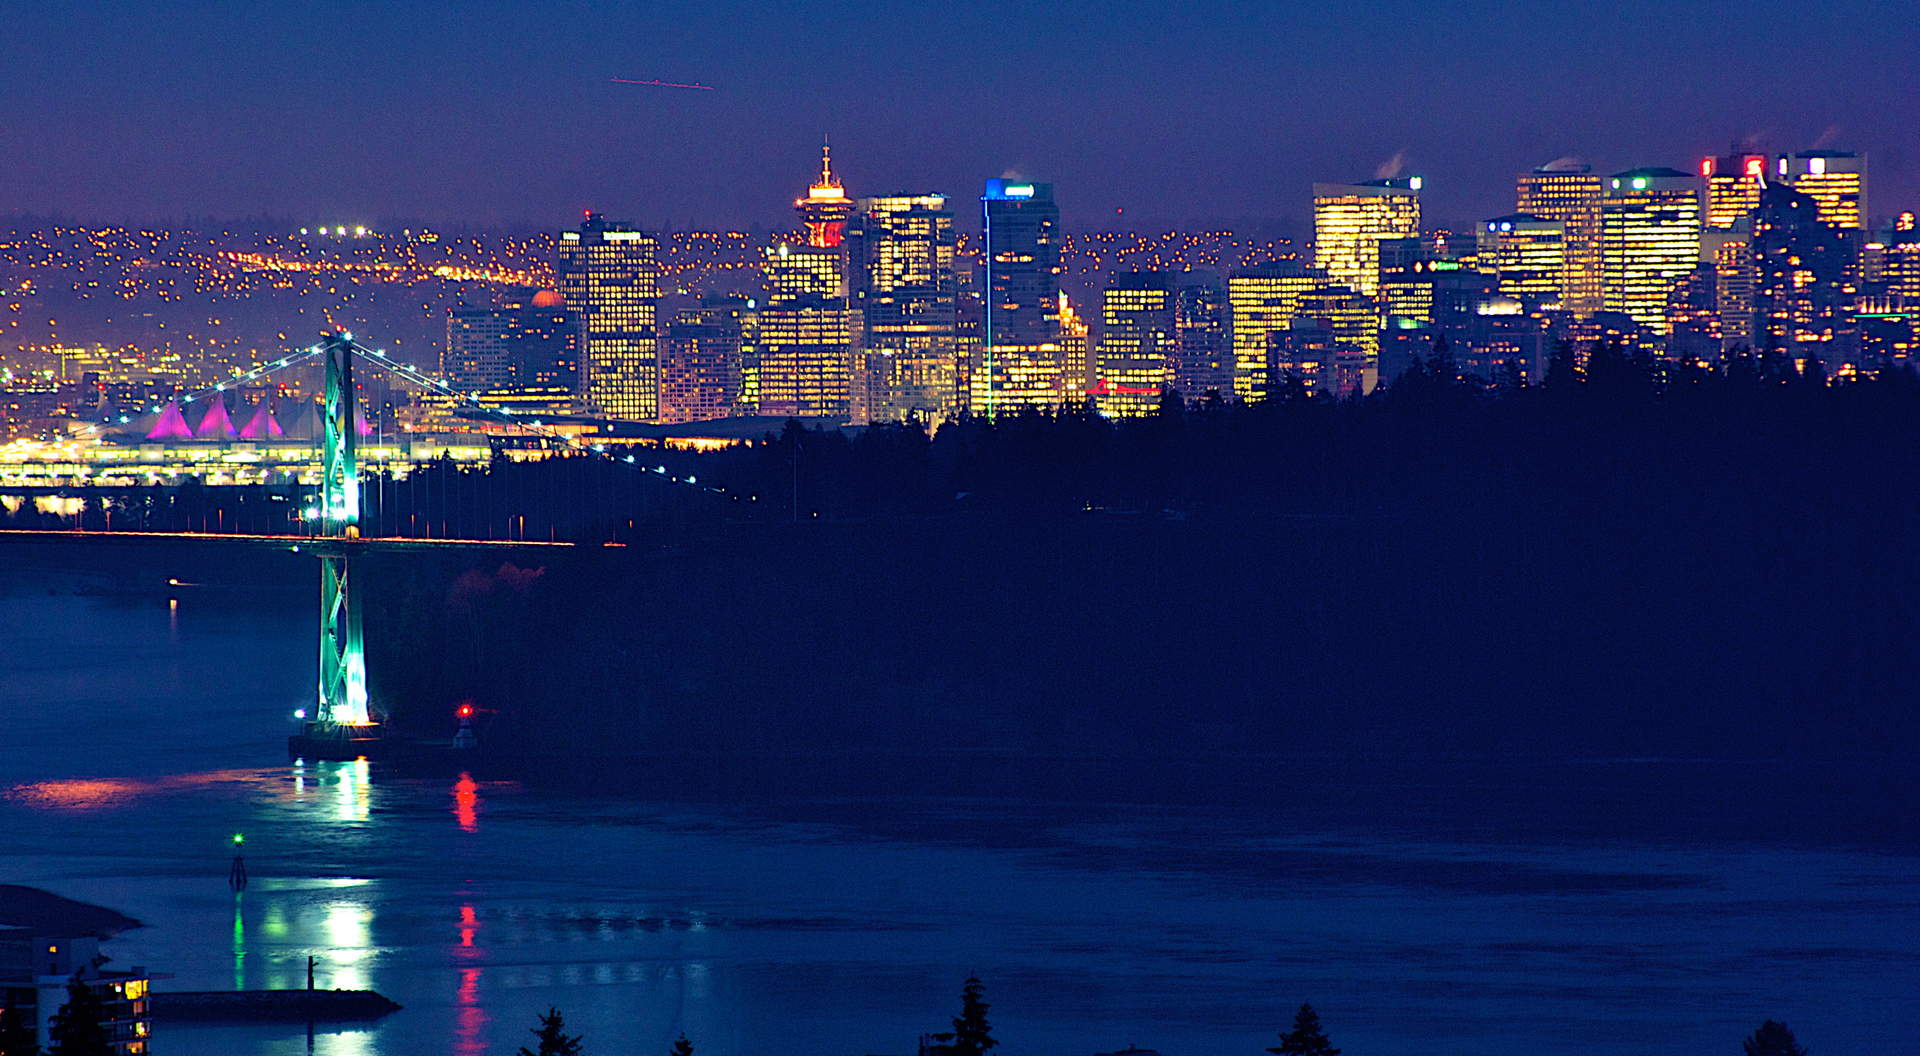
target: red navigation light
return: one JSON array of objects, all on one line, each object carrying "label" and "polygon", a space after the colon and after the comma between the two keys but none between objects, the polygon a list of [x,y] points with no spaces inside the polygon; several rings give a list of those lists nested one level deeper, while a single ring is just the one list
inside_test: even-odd
[{"label": "red navigation light", "polygon": [[474,709],[471,704],[463,703],[456,708],[456,713],[459,718],[464,719],[471,718],[474,713]]}]

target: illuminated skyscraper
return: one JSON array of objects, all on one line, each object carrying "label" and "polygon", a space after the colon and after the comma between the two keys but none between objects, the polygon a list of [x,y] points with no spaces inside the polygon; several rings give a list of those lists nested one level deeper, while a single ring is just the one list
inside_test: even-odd
[{"label": "illuminated skyscraper", "polygon": [[985,283],[981,352],[970,373],[972,412],[989,415],[1020,406],[1049,406],[1066,399],[1065,366],[1059,327],[1059,213],[1050,184],[989,179],[982,198]]},{"label": "illuminated skyscraper", "polygon": [[865,331],[859,380],[865,417],[872,420],[943,419],[959,411],[957,314],[958,278],[955,268],[956,235],[953,215],[943,194],[922,194],[863,198],[846,237],[851,252],[855,307],[860,311]]},{"label": "illuminated skyscraper", "polygon": [[1089,393],[1097,383],[1095,358],[1091,349],[1089,324],[1073,308],[1066,293],[1060,293],[1059,319],[1061,335],[1060,339],[1064,367],[1062,403],[1077,406],[1083,405]]},{"label": "illuminated skyscraper", "polygon": [[1518,176],[1515,211],[1563,224],[1567,269],[1567,289],[1565,307],[1578,319],[1585,319],[1603,307],[1601,232],[1604,181],[1587,166],[1571,162],[1558,162]]},{"label": "illuminated skyscraper", "polygon": [[1199,400],[1213,393],[1228,399],[1234,396],[1234,355],[1228,329],[1229,315],[1226,292],[1217,274],[1211,272],[1189,271],[1178,274],[1176,312],[1177,345],[1171,383],[1188,400]]},{"label": "illuminated skyscraper", "polygon": [[1778,158],[1777,171],[1793,188],[1809,195],[1818,203],[1820,220],[1837,228],[1864,229],[1867,214],[1866,159],[1858,153],[1826,150],[1812,150]]},{"label": "illuminated skyscraper", "polygon": [[1754,318],[1754,298],[1756,275],[1752,250],[1752,216],[1750,212],[1734,229],[1703,232],[1703,255],[1712,261],[1715,278],[1715,308],[1719,321],[1724,350],[1755,347]]},{"label": "illuminated skyscraper", "polygon": [[757,315],[754,385],[758,414],[770,416],[848,418],[852,413],[854,368],[859,326],[858,313],[839,302],[815,299],[794,301],[760,310]]},{"label": "illuminated skyscraper", "polygon": [[844,265],[844,251],[781,242],[764,250],[765,268],[769,289],[769,304],[775,306],[799,300],[828,300],[846,302],[848,295]]},{"label": "illuminated skyscraper", "polygon": [[611,418],[652,422],[658,413],[658,333],[656,327],[660,272],[655,238],[626,225],[607,221],[598,214],[589,212],[579,230],[561,233],[557,266],[560,291],[568,308],[577,313],[582,323],[585,396],[592,410]]},{"label": "illuminated skyscraper", "polygon": [[1610,176],[1602,209],[1602,257],[1605,309],[1627,315],[1650,333],[1666,334],[1666,306],[1671,286],[1694,270],[1700,259],[1700,211],[1699,190],[1694,175],[1669,168],[1640,168]]},{"label": "illuminated skyscraper", "polygon": [[1761,187],[1766,183],[1768,158],[1764,154],[1736,153],[1724,157],[1702,159],[1701,174],[1706,183],[1704,226],[1709,229],[1732,229],[1758,206]]},{"label": "illuminated skyscraper", "polygon": [[1495,274],[1501,294],[1520,300],[1530,308],[1553,308],[1563,304],[1567,294],[1567,260],[1564,224],[1523,213],[1516,213],[1488,220],[1480,226],[1478,260],[1480,270]]},{"label": "illuminated skyscraper", "polygon": [[1249,266],[1228,276],[1227,293],[1234,377],[1233,395],[1244,401],[1266,397],[1272,370],[1269,335],[1288,328],[1298,309],[1301,295],[1327,282],[1325,274],[1288,260]]},{"label": "illuminated skyscraper", "polygon": [[719,297],[705,300],[700,307],[677,311],[669,328],[662,359],[660,421],[670,423],[708,421],[736,414],[741,391],[741,368],[747,352],[748,320],[755,315],[744,297]]},{"label": "illuminated skyscraper", "polygon": [[1904,305],[1920,311],[1920,225],[1913,212],[1903,212],[1896,220],[1884,243],[1884,254],[1880,279],[1889,294],[1902,299]]},{"label": "illuminated skyscraper", "polygon": [[1314,184],[1315,233],[1314,266],[1324,271],[1330,281],[1371,297],[1377,292],[1380,274],[1380,242],[1385,239],[1419,237],[1421,217],[1418,194],[1423,180],[1418,176],[1404,179],[1378,179],[1359,184]]},{"label": "illuminated skyscraper", "polygon": [[1175,287],[1171,276],[1164,272],[1128,272],[1111,275],[1102,298],[1103,335],[1099,343],[1099,379],[1094,390],[1101,413],[1110,417],[1140,416],[1152,412],[1158,405],[1162,390],[1171,383],[1174,357],[1178,348]]},{"label": "illuminated skyscraper", "polygon": [[1346,397],[1370,393],[1378,382],[1379,314],[1372,298],[1345,286],[1330,285],[1316,288],[1301,296],[1297,313],[1288,330],[1274,332],[1270,338],[1276,346],[1272,357],[1277,375],[1294,375],[1311,391]]},{"label": "illuminated skyscraper", "polygon": [[827,249],[842,247],[847,223],[855,211],[855,205],[831,170],[830,147],[823,143],[820,175],[805,196],[795,201],[795,207],[801,218],[806,244],[811,247]]},{"label": "illuminated skyscraper", "polygon": [[579,392],[581,332],[578,318],[565,307],[558,292],[546,290],[525,301],[490,307],[457,306],[448,311],[446,345],[442,354],[441,373],[454,388],[462,392],[491,393],[504,399],[538,392],[561,404]]},{"label": "illuminated skyscraper", "polygon": [[1847,231],[1824,221],[1822,204],[1811,195],[1777,183],[1766,186],[1753,217],[1754,305],[1756,338],[1761,347],[1781,349],[1798,359],[1816,355],[1833,367],[1851,358],[1851,311],[1856,293],[1854,246]]}]

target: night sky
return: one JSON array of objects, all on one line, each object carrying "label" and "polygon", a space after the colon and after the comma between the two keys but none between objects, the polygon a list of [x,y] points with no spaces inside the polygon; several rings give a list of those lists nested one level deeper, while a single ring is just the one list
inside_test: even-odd
[{"label": "night sky", "polygon": [[[1824,144],[1871,154],[1870,208],[1877,217],[1920,205],[1920,99],[1912,63],[1913,9],[1909,4],[1780,0],[1525,4],[1444,0],[1216,4],[1108,0],[1043,4],[767,3],[469,3],[450,4],[150,3],[9,4],[0,45],[0,213],[59,213],[87,220],[266,215],[303,220],[554,226],[588,205],[653,226],[726,227],[789,222],[786,206],[808,180],[825,132],[852,194],[928,189],[975,197],[982,178],[1007,172],[1054,181],[1070,228],[1306,218],[1312,181],[1368,178],[1397,157],[1429,179],[1428,217],[1465,221],[1510,210],[1513,172],[1572,154],[1608,171],[1643,164],[1689,166],[1745,136],[1774,151]],[[705,82],[718,91],[682,91],[609,84],[609,77]]]}]

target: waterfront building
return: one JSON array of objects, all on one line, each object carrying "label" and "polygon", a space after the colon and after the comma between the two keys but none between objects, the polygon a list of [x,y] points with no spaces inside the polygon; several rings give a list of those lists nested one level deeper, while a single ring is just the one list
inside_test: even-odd
[{"label": "waterfront building", "polygon": [[974,413],[992,415],[1021,406],[1054,406],[1069,394],[1059,323],[1060,215],[1051,184],[997,178],[987,180],[982,199],[985,279],[983,285],[984,310],[980,354],[970,373],[970,403]]},{"label": "waterfront building", "polygon": [[1605,309],[1628,316],[1651,334],[1666,333],[1666,302],[1673,284],[1693,271],[1700,258],[1700,201],[1695,176],[1669,168],[1641,168],[1618,173],[1607,179],[1607,193],[1602,205],[1602,264]]},{"label": "waterfront building", "polygon": [[1093,391],[1100,412],[1109,417],[1129,417],[1150,414],[1157,408],[1162,392],[1172,381],[1174,358],[1179,348],[1176,318],[1176,291],[1172,276],[1165,272],[1127,272],[1111,275],[1102,296],[1102,336],[1099,344],[1098,381]]},{"label": "waterfront building", "polygon": [[1827,150],[1810,150],[1791,155],[1782,155],[1777,162],[1777,174],[1795,189],[1812,197],[1818,205],[1819,220],[1835,227],[1853,230],[1865,229],[1867,215],[1866,160],[1863,155],[1854,152]]},{"label": "waterfront building", "polygon": [[1288,329],[1298,310],[1301,295],[1327,282],[1325,274],[1292,261],[1278,261],[1251,266],[1232,273],[1227,280],[1227,299],[1233,366],[1233,395],[1241,401],[1266,397],[1273,366],[1269,356],[1270,334]]},{"label": "waterfront building", "polygon": [[51,1024],[67,1003],[69,985],[78,980],[100,999],[108,1051],[115,1056],[145,1056],[150,1050],[151,1024],[150,1001],[151,977],[139,966],[124,972],[102,970],[98,938],[55,935],[28,928],[0,928],[0,1012],[12,1012],[33,1032],[42,1051],[51,1051]]},{"label": "waterfront building", "polygon": [[446,342],[442,350],[440,372],[450,386],[459,392],[479,394],[480,402],[498,405],[505,395],[535,390],[550,394],[558,389],[567,397],[578,394],[582,337],[579,319],[566,308],[559,292],[545,289],[527,299],[496,306],[456,306],[448,310]]},{"label": "waterfront building", "polygon": [[1515,212],[1562,223],[1567,266],[1565,306],[1576,319],[1584,319],[1601,310],[1604,303],[1601,242],[1604,181],[1586,165],[1562,160],[1517,176]]},{"label": "waterfront building", "polygon": [[561,233],[557,266],[559,290],[565,305],[578,317],[582,332],[583,394],[592,412],[614,419],[653,421],[658,415],[658,333],[656,324],[661,272],[657,257],[657,239],[628,225],[605,220],[600,214],[589,212],[579,230]]},{"label": "waterfront building", "polygon": [[1314,188],[1314,213],[1315,221],[1314,266],[1325,272],[1329,281],[1369,297],[1377,293],[1380,274],[1380,241],[1387,239],[1420,236],[1419,193],[1423,180],[1418,176],[1401,179],[1378,179],[1356,184],[1315,183]]},{"label": "waterfront building", "polygon": [[860,314],[864,331],[860,377],[863,407],[856,419],[940,421],[959,412],[958,276],[955,264],[957,239],[954,217],[943,194],[904,194],[861,198],[846,236],[851,258],[854,305]]},{"label": "waterfront building", "polygon": [[1477,258],[1479,270],[1496,276],[1500,292],[1531,307],[1556,308],[1564,304],[1567,294],[1567,260],[1564,223],[1522,213],[1516,213],[1490,219],[1481,225]]}]

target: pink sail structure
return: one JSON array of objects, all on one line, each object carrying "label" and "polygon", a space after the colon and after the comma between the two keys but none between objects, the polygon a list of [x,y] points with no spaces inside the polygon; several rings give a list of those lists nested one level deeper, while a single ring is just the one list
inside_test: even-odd
[{"label": "pink sail structure", "polygon": [[169,401],[159,416],[155,425],[146,435],[147,440],[193,440],[193,432],[187,423],[177,399]]},{"label": "pink sail structure", "polygon": [[197,439],[229,439],[237,436],[237,431],[231,421],[222,398],[215,396],[211,402],[211,406],[201,420],[194,434]]},{"label": "pink sail structure", "polygon": [[271,411],[268,401],[262,400],[247,425],[240,429],[239,436],[244,439],[255,440],[273,439],[284,436],[285,431]]}]

